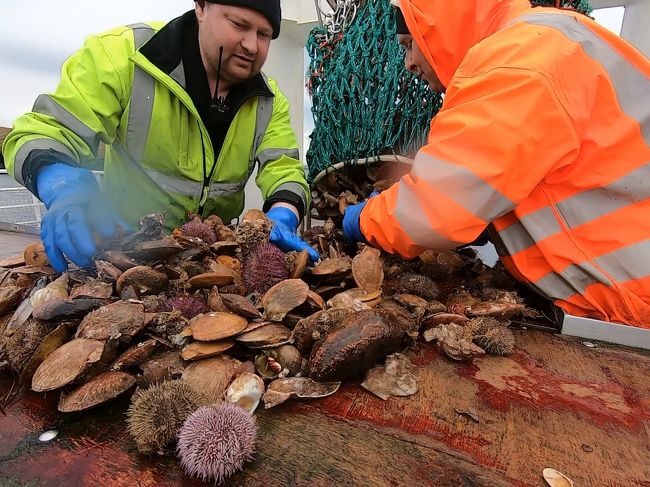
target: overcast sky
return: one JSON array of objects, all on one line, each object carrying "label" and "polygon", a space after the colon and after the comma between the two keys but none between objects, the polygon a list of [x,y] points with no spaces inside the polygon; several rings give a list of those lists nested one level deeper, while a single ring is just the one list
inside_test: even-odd
[{"label": "overcast sky", "polygon": [[[73,52],[81,46],[86,36],[120,25],[149,20],[169,20],[193,8],[193,0],[157,0],[144,2],[140,0],[33,0],[26,2],[15,0],[0,0],[0,106],[0,126],[10,127],[14,118],[30,109],[39,93],[54,91],[56,87],[62,62]],[[597,20],[618,33],[622,17],[622,8],[604,10],[597,14]],[[310,125],[306,119],[306,132]],[[293,1],[312,1],[308,0],[288,0]]]}]

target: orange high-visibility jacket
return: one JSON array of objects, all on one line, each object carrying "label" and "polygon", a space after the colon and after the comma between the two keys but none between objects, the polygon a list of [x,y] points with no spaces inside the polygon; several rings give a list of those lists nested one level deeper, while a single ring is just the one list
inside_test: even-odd
[{"label": "orange high-visibility jacket", "polygon": [[471,242],[492,222],[492,236],[504,264],[517,279],[527,283],[570,314],[650,328],[650,94],[650,62],[631,45],[581,14],[553,9],[531,8],[527,0],[401,0],[402,11],[412,36],[447,89],[443,107],[432,121],[427,145],[418,152],[411,173],[382,194],[370,199],[361,214],[360,229],[369,242],[387,251],[412,258],[428,248],[449,249]]}]

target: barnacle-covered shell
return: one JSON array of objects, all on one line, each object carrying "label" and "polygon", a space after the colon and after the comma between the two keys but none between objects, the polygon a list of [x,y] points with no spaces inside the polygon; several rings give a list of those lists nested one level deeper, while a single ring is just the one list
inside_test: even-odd
[{"label": "barnacle-covered shell", "polygon": [[273,407],[293,397],[303,399],[310,399],[326,397],[335,393],[340,387],[341,382],[317,382],[311,379],[294,377],[295,378],[283,378],[272,381],[269,385],[266,392],[263,397],[265,409]]},{"label": "barnacle-covered shell", "polygon": [[486,352],[481,348],[473,343],[470,338],[465,337],[463,326],[457,324],[453,323],[439,325],[438,327],[429,329],[424,332],[424,337],[427,342],[435,340],[437,347],[443,351],[446,355],[455,360],[460,361],[467,360],[479,355],[482,355]]},{"label": "barnacle-covered shell", "polygon": [[201,314],[190,320],[190,326],[193,338],[201,341],[212,341],[224,339],[236,335],[245,329],[248,323],[246,319],[232,313],[212,312],[205,314]]},{"label": "barnacle-covered shell", "polygon": [[0,287],[0,315],[7,313],[17,307],[21,300],[24,292],[24,290],[20,287],[12,285]]},{"label": "barnacle-covered shell", "polygon": [[0,339],[3,343],[7,359],[13,370],[20,372],[25,366],[46,336],[51,330],[47,323],[33,318],[29,318],[9,336],[1,336]]},{"label": "barnacle-covered shell", "polygon": [[346,317],[354,311],[348,308],[331,308],[324,310],[318,311],[307,317],[300,320],[294,328],[291,337],[291,341],[300,352],[307,355],[311,350],[314,343],[324,337],[331,329],[335,327]]},{"label": "barnacle-covered shell", "polygon": [[368,291],[375,291],[380,289],[384,279],[384,272],[379,250],[370,246],[366,246],[362,251],[355,256],[352,262],[352,273],[357,286],[362,289]]},{"label": "barnacle-covered shell", "polygon": [[95,264],[97,271],[98,278],[106,282],[111,283],[115,283],[122,273],[122,270],[121,270],[110,262],[101,260],[95,260]]},{"label": "barnacle-covered shell", "polygon": [[156,270],[146,266],[136,266],[124,271],[117,280],[116,287],[117,292],[120,294],[125,287],[130,286],[134,288],[140,295],[145,294],[157,294],[166,288],[168,284],[168,279],[165,273]]},{"label": "barnacle-covered shell", "polygon": [[88,338],[98,340],[118,339],[123,342],[128,342],[138,333],[144,329],[145,325],[145,320],[144,308],[142,304],[119,301],[114,303],[104,306],[88,314],[81,322],[75,336],[78,338]]},{"label": "barnacle-covered shell", "polygon": [[139,369],[143,372],[137,377],[139,387],[149,387],[150,385],[160,383],[164,381],[173,379],[180,378],[187,364],[181,358],[177,350],[171,350],[158,353],[154,355],[146,361],[139,365]]},{"label": "barnacle-covered shell", "polygon": [[472,316],[487,316],[505,318],[511,318],[519,315],[534,317],[538,316],[538,313],[534,310],[521,303],[493,302],[481,302],[471,306],[468,314]]},{"label": "barnacle-covered shell", "polygon": [[89,366],[101,360],[105,347],[105,341],[83,338],[77,338],[59,347],[43,361],[34,374],[32,381],[32,390],[39,392],[53,390],[69,384],[82,374]]},{"label": "barnacle-covered shell", "polygon": [[255,411],[265,390],[264,382],[261,378],[254,374],[250,373],[242,373],[233,380],[226,391],[225,396],[225,401],[236,404],[251,413]]},{"label": "barnacle-covered shell", "polygon": [[251,219],[245,219],[239,224],[235,230],[235,240],[239,245],[244,260],[258,247],[264,244],[268,243],[272,224],[264,214],[262,217]]},{"label": "barnacle-covered shell", "polygon": [[303,281],[299,279],[289,279],[275,285],[266,292],[262,299],[262,304],[265,310],[266,318],[272,321],[281,321],[288,312],[305,302],[309,293],[309,286]]},{"label": "barnacle-covered shell", "polygon": [[[53,330],[48,333],[42,340],[22,369],[19,382],[23,386],[30,387],[34,373],[45,359],[53,352],[69,340],[71,336],[71,332],[67,323],[63,323]],[[10,363],[12,363],[8,350],[7,352]]]},{"label": "barnacle-covered shell", "polygon": [[70,292],[70,298],[83,297],[89,297],[103,299],[107,299],[111,297],[113,293],[113,286],[110,282],[106,282],[98,279],[90,279],[83,283],[73,287]]},{"label": "barnacle-covered shell", "polygon": [[395,323],[394,317],[383,310],[372,309],[358,312],[348,316],[322,340],[314,346],[309,360],[310,366],[310,377],[319,380],[340,380],[363,372],[370,367],[374,365],[376,361],[390,353],[397,351],[401,346],[405,331],[400,323]]},{"label": "barnacle-covered shell", "polygon": [[115,398],[130,389],[136,382],[136,378],[127,373],[116,371],[109,371],[100,374],[67,395],[62,395],[58,405],[58,410],[62,412],[75,412],[91,408],[109,401]]}]

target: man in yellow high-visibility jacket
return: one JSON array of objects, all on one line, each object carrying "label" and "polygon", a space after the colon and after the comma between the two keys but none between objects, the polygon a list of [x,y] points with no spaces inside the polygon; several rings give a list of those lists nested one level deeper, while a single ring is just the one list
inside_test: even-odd
[{"label": "man in yellow high-visibility jacket", "polygon": [[[196,0],[195,9],[170,22],[130,25],[88,38],[84,46],[63,64],[61,81],[55,93],[38,97],[31,112],[18,118],[2,147],[8,172],[44,202],[48,210],[42,222],[41,236],[51,263],[58,272],[66,269],[66,257],[78,265],[89,266],[96,251],[94,236],[110,237],[118,223],[133,227],[143,215],[164,211],[169,230],[183,221],[189,211],[204,216],[216,214],[227,223],[240,214],[244,205],[244,186],[258,163],[257,182],[265,201],[263,209],[274,224],[270,240],[285,251],[307,249],[313,261],[319,255],[296,235],[297,226],[309,204],[309,192],[290,121],[287,100],[274,81],[260,73],[272,40],[279,35],[281,19],[280,0]],[[107,145],[102,189],[86,166],[95,159],[100,141]]]}]

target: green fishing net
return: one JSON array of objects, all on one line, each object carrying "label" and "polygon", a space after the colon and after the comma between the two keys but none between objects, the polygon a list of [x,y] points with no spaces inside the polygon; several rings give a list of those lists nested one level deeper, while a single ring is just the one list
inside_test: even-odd
[{"label": "green fishing net", "polygon": [[[333,29],[331,24],[314,28],[310,34],[307,45],[310,62],[307,74],[307,88],[312,100],[312,111],[315,127],[310,137],[310,145],[306,156],[310,182],[322,171],[339,162],[351,164],[386,154],[397,154],[412,157],[426,141],[430,122],[442,105],[442,95],[429,90],[426,84],[404,69],[404,52],[396,39],[394,11],[388,0],[337,0],[339,6],[351,6],[346,15],[350,23]],[[587,0],[565,0],[561,6],[588,13],[590,9]],[[532,0],[533,5],[558,6],[556,0]]]}]

